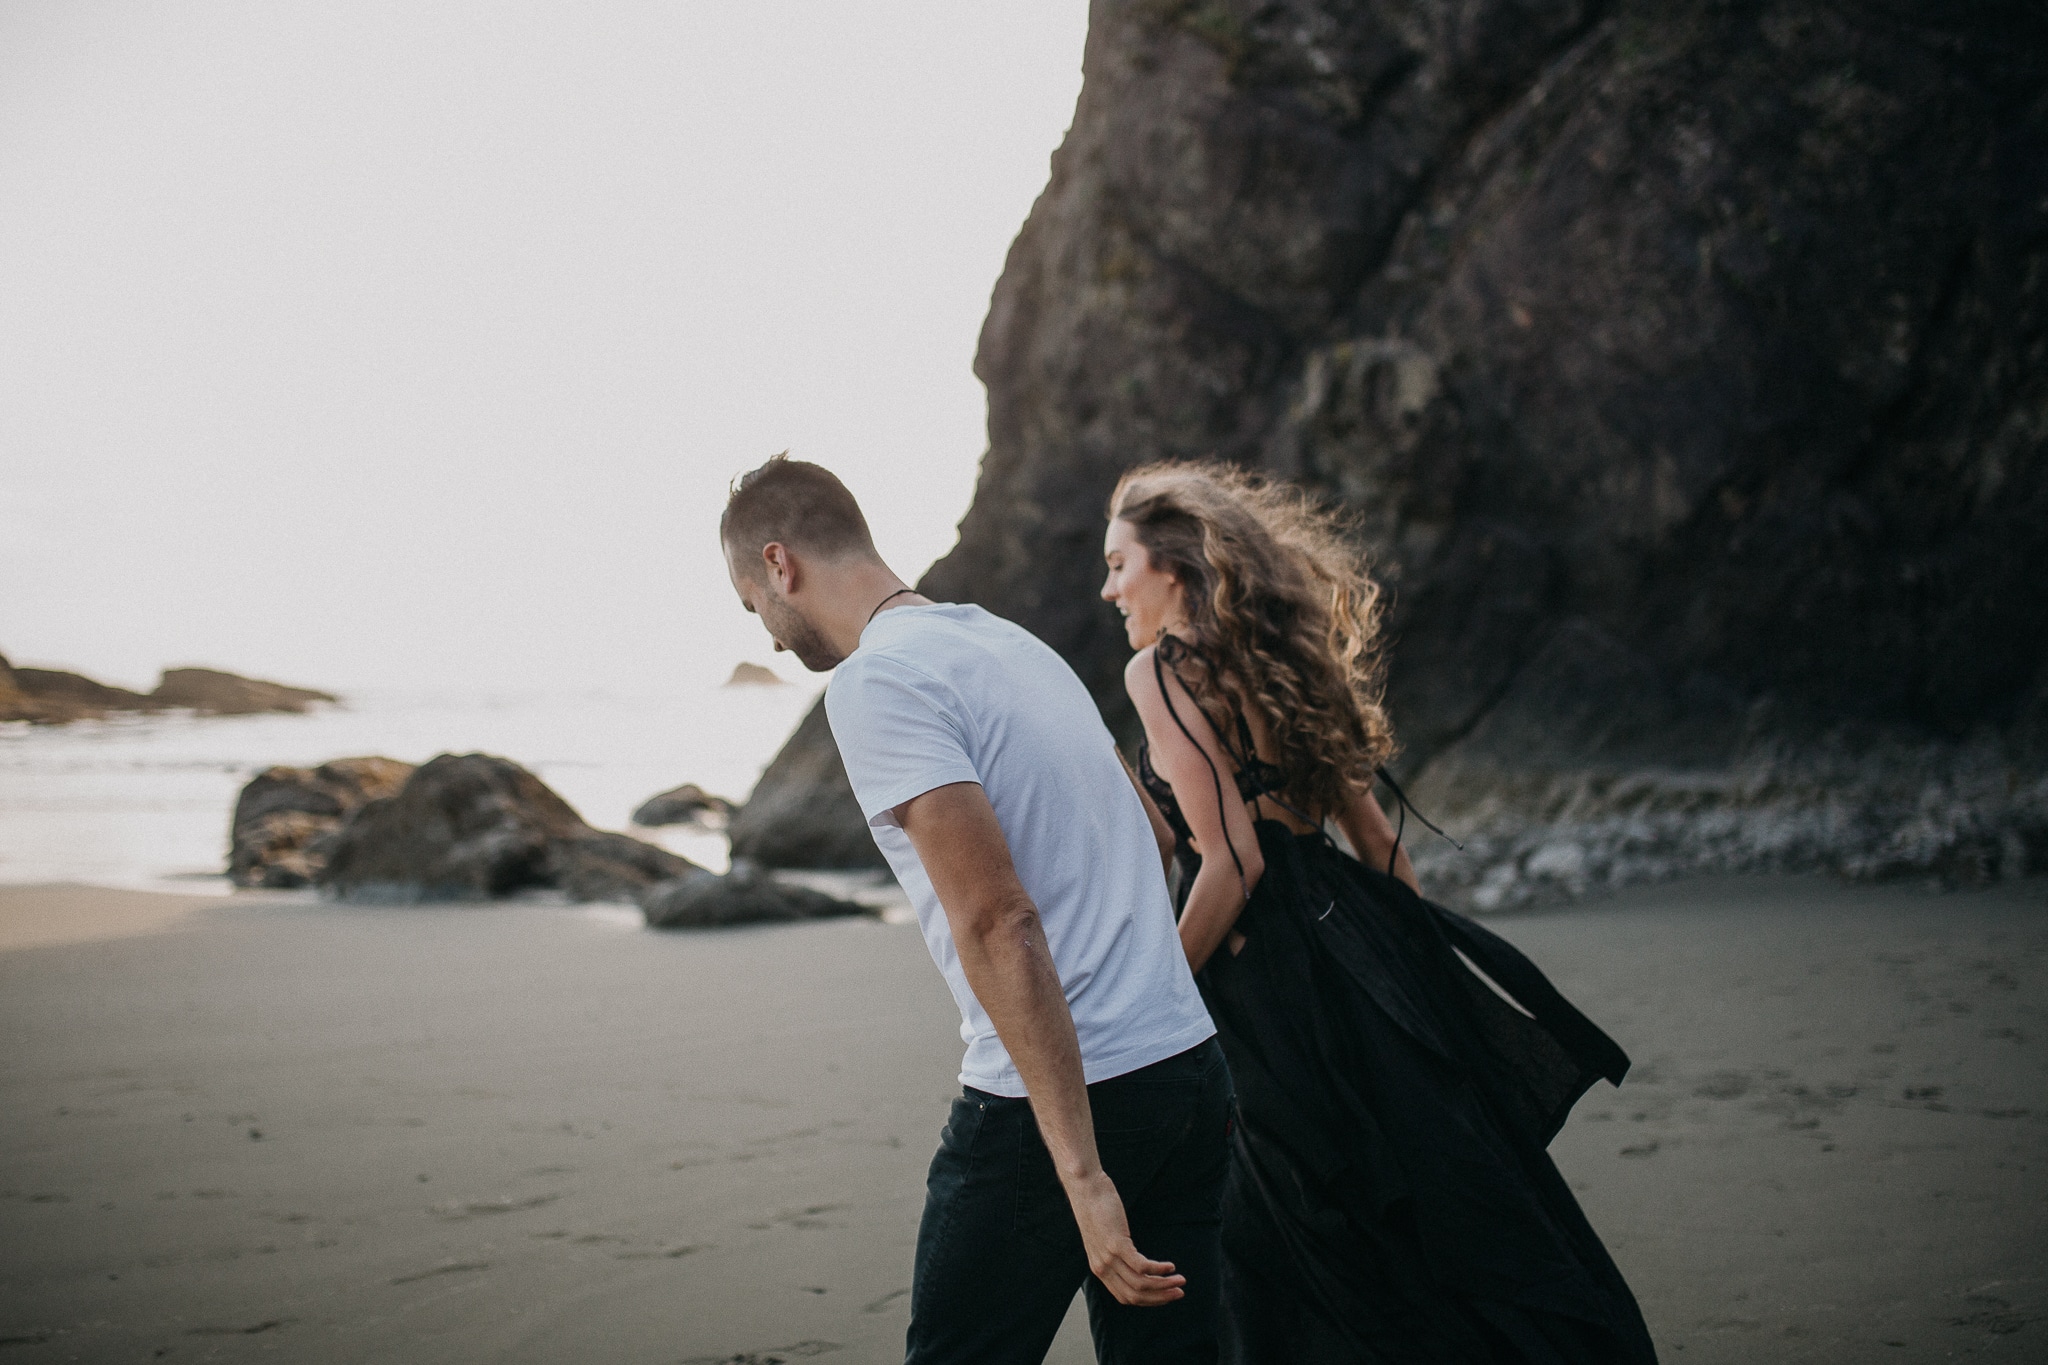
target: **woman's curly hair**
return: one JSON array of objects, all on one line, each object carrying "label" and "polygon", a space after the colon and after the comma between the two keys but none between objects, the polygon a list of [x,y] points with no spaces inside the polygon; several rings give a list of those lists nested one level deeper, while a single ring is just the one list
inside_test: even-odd
[{"label": "woman's curly hair", "polygon": [[1291,485],[1261,479],[1220,463],[1151,463],[1124,474],[1110,497],[1109,516],[1130,523],[1154,566],[1178,577],[1184,591],[1186,650],[1161,651],[1226,745],[1234,734],[1233,711],[1257,709],[1275,743],[1285,799],[1307,813],[1328,814],[1342,809],[1396,749],[1382,700],[1384,675],[1379,588],[1345,534],[1346,522]]}]

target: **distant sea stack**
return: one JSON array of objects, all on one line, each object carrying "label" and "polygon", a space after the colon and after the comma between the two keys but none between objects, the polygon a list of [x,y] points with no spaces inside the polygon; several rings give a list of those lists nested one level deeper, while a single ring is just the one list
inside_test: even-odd
[{"label": "distant sea stack", "polygon": [[737,664],[724,686],[729,687],[774,686],[787,686],[785,680],[765,666],[743,661]]},{"label": "distant sea stack", "polygon": [[148,696],[98,682],[75,673],[37,668],[16,668],[0,655],[0,720],[25,721],[46,724],[61,723],[78,719],[99,718],[117,712],[145,712],[159,709]]},{"label": "distant sea stack", "polygon": [[[995,289],[975,368],[989,390],[989,446],[957,546],[918,586],[930,598],[976,602],[1031,629],[1075,665],[1119,733],[1133,732],[1118,678],[1128,647],[1097,591],[1104,502],[1118,474],[1142,460],[1218,457],[1305,484],[1358,514],[1358,543],[1390,591],[1390,708],[1405,748],[1394,766],[1421,806],[1466,838],[1464,855],[1424,834],[1413,844],[1434,895],[1484,909],[1684,872],[1820,869],[1971,884],[2048,868],[2048,305],[2048,12],[2039,7],[1645,1],[1427,8],[1381,3],[1097,3],[1072,128]],[[733,830],[765,861],[847,855],[866,835],[818,711],[766,771]]]},{"label": "distant sea stack", "polygon": [[316,690],[251,679],[213,669],[189,667],[165,670],[151,700],[164,707],[187,708],[206,715],[242,715],[275,712],[304,713],[315,703],[333,703],[339,700],[335,695]]},{"label": "distant sea stack", "polygon": [[336,703],[340,698],[327,692],[247,678],[217,670],[201,668],[165,669],[155,690],[147,695],[104,684],[73,672],[12,666],[0,655],[0,721],[23,720],[46,724],[102,718],[119,713],[142,713],[183,709],[206,715],[241,715],[278,712],[303,714],[313,703]]}]

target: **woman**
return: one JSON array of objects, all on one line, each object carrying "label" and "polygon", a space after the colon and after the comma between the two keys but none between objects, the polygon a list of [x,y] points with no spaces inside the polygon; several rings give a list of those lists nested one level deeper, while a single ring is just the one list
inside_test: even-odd
[{"label": "woman", "polygon": [[[1225,1359],[1243,1362],[1654,1362],[1655,1354],[1632,1295],[1546,1155],[1546,1144],[1596,1075],[1619,1083],[1628,1060],[1515,950],[1474,923],[1422,900],[1397,830],[1371,795],[1375,773],[1394,749],[1381,695],[1376,591],[1333,521],[1296,492],[1218,466],[1150,465],[1124,476],[1111,499],[1103,596],[1122,611],[1135,653],[1124,679],[1145,730],[1138,775],[1174,834],[1182,874],[1179,931],[1234,1072],[1240,1106],[1224,1220]],[[1333,822],[1360,857],[1346,856],[1323,830]]]}]

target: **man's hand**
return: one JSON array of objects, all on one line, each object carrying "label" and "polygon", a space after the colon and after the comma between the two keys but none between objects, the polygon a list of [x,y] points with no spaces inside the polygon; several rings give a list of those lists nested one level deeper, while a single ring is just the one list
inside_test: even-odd
[{"label": "man's hand", "polygon": [[1128,1306],[1160,1306],[1184,1297],[1185,1276],[1175,1273],[1174,1264],[1149,1260],[1137,1251],[1130,1235],[1124,1206],[1110,1178],[1098,1169],[1092,1176],[1069,1186],[1067,1191],[1083,1240],[1090,1269],[1119,1302]]}]

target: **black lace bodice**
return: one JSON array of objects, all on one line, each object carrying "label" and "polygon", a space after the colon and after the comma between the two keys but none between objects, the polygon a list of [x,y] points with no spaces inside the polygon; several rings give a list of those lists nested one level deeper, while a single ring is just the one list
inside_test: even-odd
[{"label": "black lace bodice", "polygon": [[[1230,736],[1219,734],[1218,739],[1235,768],[1234,781],[1241,800],[1250,801],[1262,796],[1279,796],[1283,789],[1283,770],[1258,756],[1252,732],[1241,710],[1233,711],[1235,749]],[[1140,783],[1152,798],[1176,836],[1176,844],[1184,848],[1191,842],[1192,834],[1170,784],[1160,777],[1150,763],[1148,742],[1141,736],[1138,745],[1135,765]],[[1161,668],[1161,686],[1164,690],[1164,667],[1176,664],[1186,657],[1200,658],[1190,646],[1170,635],[1162,635],[1155,649],[1155,667]]]}]

